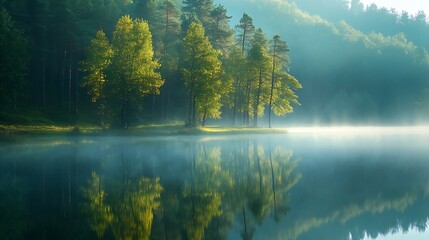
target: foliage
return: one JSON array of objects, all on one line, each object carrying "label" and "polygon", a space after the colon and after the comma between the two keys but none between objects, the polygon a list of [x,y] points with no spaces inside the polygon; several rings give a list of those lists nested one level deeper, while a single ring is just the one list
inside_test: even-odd
[{"label": "foliage", "polygon": [[[28,96],[27,90],[29,86],[27,78],[28,41],[23,32],[15,23],[11,18],[7,10],[0,6],[0,99],[3,104],[2,105],[11,104],[15,109],[19,100]],[[24,101],[20,101],[21,104]]]},{"label": "foliage", "polygon": [[213,48],[208,39],[204,33],[204,28],[201,24],[191,23],[183,42],[183,73],[183,79],[188,90],[189,100],[188,106],[189,110],[188,117],[188,125],[193,126],[197,126],[197,121],[202,121],[204,123],[206,118],[220,118],[221,97],[228,89],[224,82],[222,82],[221,75],[223,71],[221,63],[218,58],[219,52]]},{"label": "foliage", "polygon": [[[133,20],[127,15],[119,19],[114,32],[112,45],[111,47],[106,37],[102,31],[98,32],[89,49],[89,57],[82,63],[88,74],[85,78],[85,85],[90,87],[90,92],[93,97],[93,102],[105,97],[108,99],[108,106],[111,111],[115,112],[118,122],[117,123],[120,128],[127,128],[131,123],[130,117],[136,112],[131,110],[134,106],[139,107],[139,101],[141,97],[151,94],[159,94],[159,89],[164,82],[157,70],[161,65],[153,59],[154,55],[152,44],[152,37],[147,22],[139,19]],[[111,65],[108,76],[105,75],[106,69]],[[101,103],[102,109],[105,104]]]},{"label": "foliage", "polygon": [[114,54],[112,47],[109,42],[104,32],[101,30],[97,32],[97,33],[94,39],[92,40],[88,49],[88,55],[86,59],[82,62],[82,67],[86,74],[84,81],[82,85],[88,87],[89,91],[88,93],[92,96],[92,102],[99,102],[99,109],[101,117],[101,126],[104,127],[104,109],[106,104],[105,100],[107,95],[105,87],[107,79],[106,80],[107,68],[111,65]]}]

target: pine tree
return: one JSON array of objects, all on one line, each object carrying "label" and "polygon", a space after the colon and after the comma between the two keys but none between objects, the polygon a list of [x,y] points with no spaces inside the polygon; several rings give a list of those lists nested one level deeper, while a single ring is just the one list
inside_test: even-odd
[{"label": "pine tree", "polygon": [[211,12],[213,9],[213,0],[184,0],[183,3],[183,10],[182,8],[183,13],[190,15],[194,14],[201,23],[206,29],[208,29],[212,21]]},{"label": "pine tree", "polygon": [[208,36],[212,43],[215,49],[221,50],[222,54],[226,56],[229,52],[229,48],[233,45],[234,38],[233,40],[233,31],[228,23],[232,16],[228,16],[226,8],[222,5],[217,5],[211,12],[212,23],[211,24],[208,32]]},{"label": "pine tree", "polygon": [[[250,118],[251,112],[253,116],[253,125],[257,126],[258,117],[263,115],[264,111],[264,106],[267,101],[269,88],[268,87],[270,68],[270,60],[268,50],[268,40],[265,35],[262,31],[262,29],[258,28],[255,33],[251,43],[251,47],[249,50],[247,58],[248,66],[248,77],[246,89],[246,101],[247,99],[245,116]],[[248,125],[248,119],[247,122]]]},{"label": "pine tree", "polygon": [[271,128],[271,111],[274,111],[274,114],[280,116],[284,115],[293,111],[292,103],[299,105],[298,98],[295,91],[302,88],[302,86],[296,78],[291,75],[286,71],[289,60],[287,54],[289,50],[287,45],[285,41],[283,41],[279,35],[275,35],[271,42],[271,75],[270,92],[268,105],[269,111],[269,128]]},{"label": "pine tree", "polygon": [[237,26],[236,25],[238,43],[240,44],[241,48],[242,55],[244,56],[245,52],[247,48],[250,44],[250,41],[255,31],[255,27],[253,23],[253,20],[248,14],[244,13]]}]

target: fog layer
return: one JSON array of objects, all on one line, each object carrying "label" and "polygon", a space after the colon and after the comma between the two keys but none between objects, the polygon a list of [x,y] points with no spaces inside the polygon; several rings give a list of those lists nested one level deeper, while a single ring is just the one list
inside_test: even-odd
[{"label": "fog layer", "polygon": [[428,111],[428,92],[429,56],[427,52],[428,44],[429,28],[423,12],[413,16],[405,12],[401,13],[372,5],[366,8],[358,1],[352,1],[351,6],[343,1],[329,0],[315,2],[308,0],[287,1],[269,0],[262,1],[242,0],[231,1],[219,0],[215,2],[225,5],[233,16],[232,22],[237,21],[244,11],[253,17],[256,25],[262,27],[269,34],[280,34],[288,43],[291,50],[290,55],[292,60],[290,71],[303,83],[303,89],[299,92],[301,107],[296,108],[294,113],[288,116],[288,122],[303,124],[413,124],[425,122]]}]

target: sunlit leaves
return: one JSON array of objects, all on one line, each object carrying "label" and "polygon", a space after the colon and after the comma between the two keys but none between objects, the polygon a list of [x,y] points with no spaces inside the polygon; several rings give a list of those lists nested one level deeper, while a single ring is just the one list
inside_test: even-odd
[{"label": "sunlit leaves", "polygon": [[160,67],[159,63],[152,58],[154,54],[152,44],[152,36],[149,30],[149,26],[146,21],[140,19],[132,20],[129,16],[120,17],[113,35],[113,47],[115,54],[113,69],[115,75],[114,79],[119,93],[124,94],[134,93],[143,96],[149,94],[158,94],[160,88],[164,82],[159,73],[155,71]]},{"label": "sunlit leaves", "polygon": [[89,92],[94,102],[98,101],[105,98],[109,100],[106,104],[110,111],[116,112],[119,123],[119,127],[124,128],[130,124],[130,116],[129,109],[134,107],[139,108],[141,104],[139,100],[140,98],[149,94],[159,94],[159,88],[165,83],[158,71],[160,64],[154,58],[154,53],[152,43],[152,36],[147,22],[143,20],[139,19],[132,20],[129,16],[124,16],[118,20],[113,36],[112,46],[109,42],[103,31],[99,31],[96,36],[91,42],[88,52],[88,57],[83,63],[83,68],[87,73],[85,80],[84,85],[89,87]]},{"label": "sunlit leaves", "polygon": [[229,82],[223,82],[221,76],[223,69],[220,61],[218,58],[220,52],[214,49],[206,36],[204,32],[204,27],[200,24],[192,22],[183,41],[184,52],[183,59],[183,66],[182,70],[184,77],[185,86],[187,87],[190,100],[188,106],[190,110],[188,116],[188,125],[193,126],[197,125],[197,120],[201,120],[204,122],[206,118],[220,118],[221,97],[228,89]]},{"label": "sunlit leaves", "polygon": [[104,87],[106,80],[106,71],[109,66],[112,62],[114,52],[105,34],[102,30],[99,30],[94,38],[91,42],[88,48],[88,55],[86,59],[82,63],[82,69],[88,74],[84,77],[84,81],[82,85],[88,87],[89,94],[91,95],[93,103],[103,99],[104,94]]}]

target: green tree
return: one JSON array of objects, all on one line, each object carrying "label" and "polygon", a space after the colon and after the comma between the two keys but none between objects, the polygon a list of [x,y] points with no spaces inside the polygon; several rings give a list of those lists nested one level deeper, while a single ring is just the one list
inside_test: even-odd
[{"label": "green tree", "polygon": [[245,56],[250,45],[250,42],[255,32],[255,27],[253,23],[253,19],[248,15],[244,13],[238,24],[235,28],[236,28],[237,43],[240,49],[240,56],[235,53],[232,57],[234,62],[237,67],[233,72],[235,73],[234,82],[233,110],[233,126],[235,124],[237,113],[242,113],[243,119],[243,124],[245,124],[249,117],[249,110],[250,82],[248,78],[246,82],[247,63],[245,57]]},{"label": "green tree", "polygon": [[204,123],[206,118],[220,118],[221,98],[222,94],[229,90],[222,81],[221,75],[223,71],[221,63],[218,58],[219,52],[213,48],[208,39],[204,33],[204,27],[200,24],[192,22],[183,41],[183,67],[182,69],[185,85],[188,90],[189,101],[188,106],[189,109],[187,123],[190,126],[196,126],[199,119]]},{"label": "green tree", "polygon": [[278,116],[282,116],[293,111],[292,104],[301,105],[298,101],[298,97],[295,92],[297,90],[302,88],[302,86],[296,78],[287,72],[287,68],[289,61],[287,54],[288,50],[289,51],[287,43],[278,35],[275,35],[271,41],[271,78],[269,98],[268,106],[269,110],[268,114],[269,124],[269,128],[271,128],[271,115],[272,111]]},{"label": "green tree", "polygon": [[253,23],[253,19],[247,14],[245,12],[240,20],[238,25],[236,25],[237,35],[237,40],[241,47],[241,52],[243,56],[244,56],[246,49],[250,44],[250,41],[255,31],[255,27]]},{"label": "green tree", "polygon": [[152,45],[152,36],[147,22],[140,19],[132,20],[129,16],[125,16],[119,19],[113,34],[113,44],[114,56],[112,66],[112,97],[115,103],[119,103],[116,109],[118,110],[118,124],[120,128],[127,128],[130,124],[130,115],[133,115],[132,107],[140,107],[139,100],[142,97],[151,94],[159,94],[159,88],[163,85],[164,81],[156,70],[161,66],[153,57],[154,53]]},{"label": "green tree", "polygon": [[277,76],[279,72],[280,71],[284,71],[285,67],[286,68],[289,61],[288,58],[287,53],[289,50],[286,42],[282,40],[280,36],[279,35],[275,35],[272,40],[271,43],[271,52],[272,64],[271,83],[270,87],[269,108],[269,117],[268,115],[269,123],[269,128],[271,128],[271,115],[272,107],[274,96],[274,90],[278,79]]},{"label": "green tree", "polygon": [[222,5],[218,5],[212,10],[210,15],[212,19],[212,22],[209,28],[208,36],[213,45],[215,49],[221,50],[223,55],[227,55],[231,46],[232,46],[234,41],[233,36],[233,31],[228,23],[232,16],[228,16],[226,8]]},{"label": "green tree", "polygon": [[243,92],[242,85],[243,73],[245,68],[246,62],[241,53],[241,49],[237,46],[233,46],[230,51],[227,57],[223,59],[223,64],[225,67],[225,71],[233,80],[232,90],[227,100],[225,105],[231,108],[232,112],[232,116],[233,126],[235,123],[238,113],[242,112],[242,106]]},{"label": "green tree", "polygon": [[286,72],[282,72],[276,78],[279,80],[275,80],[274,93],[273,95],[272,106],[273,113],[278,116],[282,116],[287,114],[293,112],[293,108],[292,104],[300,105],[298,100],[298,96],[295,92],[303,87],[298,80],[293,76]]},{"label": "green tree", "polygon": [[139,0],[134,2],[135,7],[134,12],[134,18],[141,18],[148,22],[152,35],[152,40],[154,48],[154,53],[156,57],[162,56],[162,38],[164,33],[163,22],[162,4],[163,4],[161,0]]},{"label": "green tree", "polygon": [[27,94],[28,84],[26,76],[27,70],[27,61],[29,56],[27,50],[28,44],[27,39],[24,35],[23,31],[19,29],[11,18],[8,12],[4,9],[0,7],[0,95],[3,103],[11,103],[14,109],[16,109],[19,98],[24,98]]},{"label": "green tree", "polygon": [[[195,15],[195,16],[201,23],[204,27],[204,28],[209,29],[210,26],[212,22],[211,12],[214,8],[213,4],[213,0],[183,0],[183,6],[182,11],[185,15],[190,16]],[[188,25],[187,27],[185,24],[184,29],[188,29]]]},{"label": "green tree", "polygon": [[85,61],[82,62],[82,68],[87,74],[84,78],[82,85],[88,87],[88,92],[92,98],[92,102],[99,104],[99,111],[101,118],[101,126],[104,127],[104,120],[105,98],[106,94],[105,89],[107,69],[111,64],[114,53],[108,39],[103,31],[99,30],[94,38],[91,42],[88,48],[88,55]]},{"label": "green tree", "polygon": [[177,56],[177,43],[179,38],[180,30],[180,13],[176,2],[172,0],[165,0],[161,7],[161,11],[163,12],[163,35],[162,40],[163,44],[162,55],[164,61],[166,61],[169,56]]},{"label": "green tree", "polygon": [[178,51],[180,44],[180,35],[181,31],[180,12],[176,2],[173,0],[166,0],[161,4],[160,9],[162,19],[160,27],[161,35],[161,49],[159,49],[160,53],[161,71],[162,75],[165,79],[165,83],[161,90],[161,119],[168,119],[171,114],[172,92],[173,89],[183,89],[183,85],[178,85],[181,83],[177,73],[178,71],[178,62],[179,56]]},{"label": "green tree", "polygon": [[268,40],[262,30],[263,29],[258,28],[255,33],[251,43],[251,47],[249,50],[247,58],[248,66],[248,82],[246,88],[246,117],[250,117],[251,109],[253,112],[253,125],[257,126],[258,117],[263,115],[265,103],[267,102],[268,96],[268,88],[270,61],[268,50]]}]

